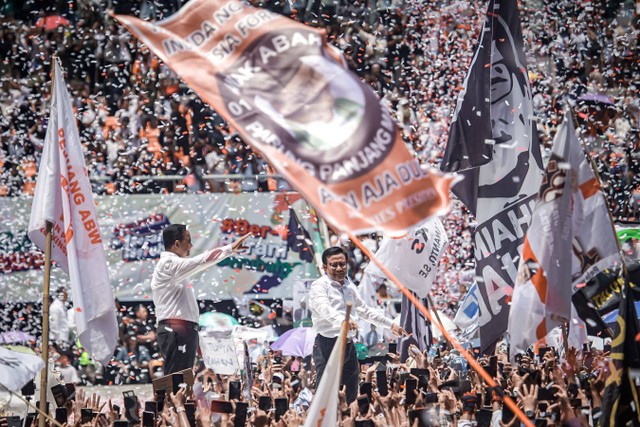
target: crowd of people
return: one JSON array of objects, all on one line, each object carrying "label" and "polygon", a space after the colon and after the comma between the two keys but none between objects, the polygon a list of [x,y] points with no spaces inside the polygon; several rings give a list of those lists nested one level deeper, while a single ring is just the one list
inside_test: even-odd
[{"label": "crowd of people", "polygon": [[[538,355],[522,354],[513,362],[509,362],[504,345],[499,345],[494,356],[478,357],[478,361],[490,374],[497,385],[492,387],[469,367],[457,351],[440,344],[423,353],[412,347],[409,357],[402,362],[393,350],[380,356],[363,360],[358,380],[359,388],[356,399],[349,401],[343,389],[339,394],[339,426],[512,426],[521,424],[504,400],[511,398],[526,416],[537,425],[558,426],[600,426],[600,411],[607,372],[606,353],[593,349],[582,351],[571,349],[561,358],[552,348],[544,349]],[[254,426],[285,426],[302,425],[314,395],[316,372],[309,358],[287,357],[277,352],[269,351],[237,375],[220,376],[198,363],[192,383],[184,373],[182,387],[166,390],[154,386],[154,393],[143,402],[136,396],[104,401],[78,387],[73,397],[60,405],[67,410],[57,413],[68,426],[110,426],[119,421],[148,426],[174,425],[183,427],[202,426],[241,426],[248,422]]]},{"label": "crowd of people", "polygon": [[[270,179],[275,171],[233,132],[217,112],[186,87],[167,66],[109,16],[108,11],[156,19],[171,15],[184,3],[179,0],[106,1],[57,2],[44,6],[38,1],[8,2],[0,13],[0,196],[32,195],[48,121],[51,60],[57,55],[64,66],[95,195],[173,192],[272,191],[288,188],[285,181]],[[638,54],[638,11],[626,2],[559,1],[542,4],[524,1],[520,12],[539,136],[547,154],[567,103],[575,109],[583,142],[597,166],[615,220],[638,221],[640,213],[640,120]],[[251,2],[327,30],[327,39],[344,53],[349,68],[389,103],[408,147],[422,163],[438,169],[444,151],[453,110],[478,39],[487,2],[406,0],[331,2],[288,2],[264,0]],[[502,345],[494,356],[478,358],[492,373],[500,387],[491,388],[470,369],[457,352],[441,344],[423,354],[416,350],[403,362],[393,350],[376,360],[361,360],[360,393],[353,403],[340,394],[340,421],[344,426],[395,425],[518,425],[503,401],[510,395],[526,414],[543,425],[597,425],[605,375],[605,354],[597,350],[570,351],[561,357],[550,350],[542,356],[524,355],[515,363],[509,363]],[[199,366],[194,385],[157,401],[155,425],[236,425],[244,415],[254,425],[301,425],[315,390],[315,369],[310,359],[289,358],[265,349],[249,372],[226,379]],[[57,324],[51,352],[64,382],[81,385],[146,383],[163,374],[157,343],[153,305],[120,307],[120,343],[112,361],[104,367],[91,360],[73,336],[63,294],[56,296]],[[432,292],[437,308],[452,317],[473,275],[471,238],[472,216],[458,202],[443,220],[450,244],[442,258]],[[144,404],[135,413],[80,393],[67,402],[70,425],[110,425],[114,420],[143,420]],[[39,304],[25,303],[0,308],[3,331],[20,330],[39,338]],[[347,246],[353,279],[360,278],[367,260],[351,243],[343,242]],[[211,400],[231,401],[231,412],[211,412]],[[291,324],[292,312],[267,320],[276,326]],[[238,381],[245,393],[229,397],[230,383]],[[82,409],[91,409],[92,419],[82,422]],[[46,21],[47,15],[60,15],[63,19]],[[185,408],[198,408],[193,419]]]}]

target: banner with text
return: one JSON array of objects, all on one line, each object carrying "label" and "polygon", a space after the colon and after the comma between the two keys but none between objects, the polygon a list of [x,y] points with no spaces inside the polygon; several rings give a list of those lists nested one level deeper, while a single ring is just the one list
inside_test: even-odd
[{"label": "banner with text", "polygon": [[448,210],[451,177],[424,170],[409,152],[387,108],[369,87],[347,69],[342,55],[327,43],[322,30],[311,28],[277,14],[234,0],[192,0],[170,18],[153,23],[118,14],[116,18],[178,74],[188,85],[219,112],[239,133],[255,149],[309,201],[329,223],[340,229],[358,233],[376,229],[391,233],[404,230],[432,215]]},{"label": "banner with text", "polygon": [[200,333],[200,347],[206,368],[213,370],[216,374],[223,375],[231,375],[238,374],[240,370],[240,366],[238,361],[236,344],[233,338],[221,338]]},{"label": "banner with text", "polygon": [[[290,249],[287,242],[288,205],[284,194],[269,193],[259,194],[235,194],[220,193],[193,195],[135,195],[95,197],[97,216],[103,241],[111,283],[115,296],[124,301],[151,299],[150,280],[157,259],[163,249],[161,231],[168,223],[182,223],[188,225],[193,241],[192,255],[228,243],[250,230],[257,238],[249,239],[247,251],[233,256],[191,278],[198,299],[226,299],[244,294],[258,294],[265,298],[291,297],[295,280],[319,277],[314,263],[301,260],[298,254]],[[35,301],[41,298],[44,254],[27,238],[28,216],[31,200],[18,198],[0,200],[0,293],[2,301]],[[318,226],[309,219],[308,206],[299,197],[294,206],[303,225],[309,231]],[[59,267],[52,268],[52,289],[67,282],[67,276]]]}]

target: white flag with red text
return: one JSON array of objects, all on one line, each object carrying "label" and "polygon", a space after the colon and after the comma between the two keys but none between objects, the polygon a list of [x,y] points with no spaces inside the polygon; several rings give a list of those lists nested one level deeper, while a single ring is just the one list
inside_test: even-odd
[{"label": "white flag with red text", "polygon": [[55,61],[51,110],[29,222],[29,237],[37,247],[45,251],[45,227],[47,220],[53,224],[51,258],[59,267],[69,274],[78,336],[83,347],[98,361],[107,362],[113,354],[118,335],[115,305],[91,188],[76,125],[76,121],[59,62]]},{"label": "white flag with red text", "polygon": [[343,355],[345,347],[345,338],[346,328],[343,327],[340,334],[337,339],[325,368],[320,384],[317,386],[316,393],[307,412],[304,427],[333,427],[337,425],[337,415],[339,399],[339,392],[342,369],[344,363],[343,359]]},{"label": "white flag with red text", "polygon": [[606,268],[611,266],[620,260],[615,236],[605,201],[598,182],[576,136],[571,114],[567,112],[554,141],[553,150],[545,171],[530,225],[524,244],[517,281],[514,289],[509,319],[509,331],[512,356],[545,337],[551,330],[569,320],[572,315],[571,297],[578,284],[589,280]]}]

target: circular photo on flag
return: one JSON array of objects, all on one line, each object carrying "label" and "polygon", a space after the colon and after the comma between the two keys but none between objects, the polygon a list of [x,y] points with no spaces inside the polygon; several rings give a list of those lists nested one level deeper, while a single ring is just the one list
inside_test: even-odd
[{"label": "circular photo on flag", "polygon": [[301,29],[290,29],[261,35],[239,55],[233,66],[226,69],[224,75],[217,75],[222,96],[229,112],[246,133],[259,143],[275,147],[324,182],[339,182],[363,175],[384,160],[394,144],[396,128],[388,113],[372,91],[336,59],[340,56],[330,51],[317,31]]}]

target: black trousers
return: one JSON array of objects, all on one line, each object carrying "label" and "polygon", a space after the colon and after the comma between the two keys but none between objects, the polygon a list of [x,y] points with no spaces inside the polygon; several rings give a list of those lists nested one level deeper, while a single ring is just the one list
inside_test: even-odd
[{"label": "black trousers", "polygon": [[[358,393],[360,364],[357,359],[357,355],[355,347],[352,341],[348,338],[345,352],[344,363],[341,381],[341,385],[346,385],[346,398],[348,404],[356,400]],[[313,350],[313,358],[316,369],[316,388],[319,386],[321,378],[325,372],[326,365],[336,342],[337,338],[327,338],[319,334],[316,337]],[[328,375],[337,375],[337,372],[327,372]]]},{"label": "black trousers", "polygon": [[158,347],[165,361],[164,370],[165,375],[180,371],[189,368],[193,368],[199,343],[198,326],[196,323],[180,320],[170,320],[159,321],[157,332]]}]

